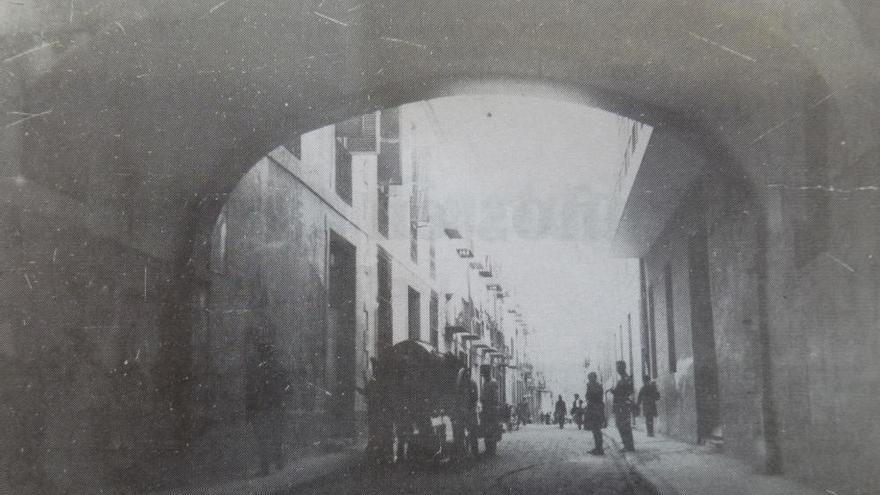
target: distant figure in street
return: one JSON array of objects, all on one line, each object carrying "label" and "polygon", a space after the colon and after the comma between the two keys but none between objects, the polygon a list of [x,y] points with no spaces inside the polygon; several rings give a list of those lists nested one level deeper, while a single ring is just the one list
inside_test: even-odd
[{"label": "distant figure in street", "polygon": [[656,383],[646,374],[643,378],[643,385],[638,394],[637,404],[641,409],[644,416],[647,433],[648,437],[654,437],[654,419],[657,415],[657,402],[660,397]]},{"label": "distant figure in street", "polygon": [[592,431],[594,441],[594,448],[590,453],[594,455],[604,455],[602,430],[606,427],[607,423],[605,415],[604,394],[601,384],[597,380],[597,374],[591,371],[588,375],[588,381],[586,395],[587,402],[584,412],[584,429]]},{"label": "distant figure in street", "polygon": [[290,385],[286,371],[278,361],[274,347],[267,343],[261,343],[256,345],[256,351],[249,360],[246,375],[246,416],[253,429],[257,442],[260,465],[260,475],[269,475],[271,463],[279,470],[284,467],[283,442],[286,423],[285,396],[290,391]]},{"label": "distant figure in street", "polygon": [[572,421],[577,425],[579,430],[582,424],[578,423],[579,415],[578,404],[580,400],[579,394],[574,394],[571,410],[569,410]]},{"label": "distant figure in street", "polygon": [[502,405],[503,415],[502,419],[506,427],[507,431],[513,431],[513,417],[514,415],[513,410],[513,406],[506,403]]},{"label": "distant figure in street", "polygon": [[530,414],[528,402],[523,398],[517,406],[517,413],[518,421],[520,425],[524,425],[528,423]]},{"label": "distant figure in street", "polygon": [[500,440],[501,432],[498,410],[500,391],[498,382],[492,378],[491,367],[487,365],[480,368],[484,381],[481,397],[482,415],[481,419],[484,436],[485,448],[486,455],[493,456],[496,454],[496,449],[497,441]]},{"label": "distant figure in street", "polygon": [[453,439],[455,455],[460,459],[466,456],[468,449],[474,457],[478,455],[478,437],[477,404],[479,399],[477,389],[477,385],[471,377],[471,369],[462,367],[457,380],[457,400],[452,419],[453,425]]},{"label": "distant figure in street", "polygon": [[559,426],[560,429],[563,429],[565,422],[567,409],[566,404],[561,395],[559,395],[556,403],[555,404],[555,410],[554,415],[556,422]]},{"label": "distant figure in street", "polygon": [[583,425],[584,413],[584,403],[582,399],[577,399],[571,410],[572,419],[577,426],[580,431]]},{"label": "distant figure in street", "polygon": [[635,451],[632,430],[632,396],[634,392],[634,388],[632,378],[627,374],[625,361],[617,361],[617,371],[619,375],[618,383],[609,391],[613,394],[613,408],[616,426],[620,434],[624,446],[623,450],[631,452]]}]

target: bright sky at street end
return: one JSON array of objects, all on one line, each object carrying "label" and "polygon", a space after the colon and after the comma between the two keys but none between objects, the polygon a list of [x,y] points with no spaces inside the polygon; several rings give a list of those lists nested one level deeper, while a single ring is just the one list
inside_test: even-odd
[{"label": "bright sky at street end", "polygon": [[607,202],[611,196],[627,136],[619,134],[620,117],[588,106],[546,99],[501,95],[449,97],[420,103],[428,116],[429,127],[437,140],[430,155],[444,162],[440,170],[433,171],[432,198],[441,210],[439,221],[473,239],[477,256],[490,255],[501,271],[500,278],[511,291],[534,333],[530,342],[534,364],[546,372],[549,386],[569,400],[574,392],[583,394],[585,375],[582,364],[587,356],[596,364],[603,358],[613,361],[619,341],[615,342],[615,332],[622,324],[626,332],[627,314],[631,312],[635,344],[634,355],[638,357],[638,262],[613,257],[609,251],[610,226]]}]

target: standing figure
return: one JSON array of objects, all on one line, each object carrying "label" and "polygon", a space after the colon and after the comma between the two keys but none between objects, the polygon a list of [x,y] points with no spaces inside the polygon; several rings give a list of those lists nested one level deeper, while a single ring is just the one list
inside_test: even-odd
[{"label": "standing figure", "polygon": [[580,430],[581,426],[578,422],[578,404],[580,400],[579,394],[574,394],[571,410],[569,411],[571,416],[572,421],[577,425]]},{"label": "standing figure", "polygon": [[491,377],[491,366],[485,365],[481,367],[481,373],[484,379],[483,387],[481,396],[482,414],[481,419],[485,445],[486,449],[485,453],[490,456],[495,456],[497,442],[500,438],[501,431],[499,423],[498,405],[499,403],[500,391],[498,382]]},{"label": "standing figure", "polygon": [[571,410],[572,418],[574,422],[577,426],[580,431],[583,425],[584,413],[584,404],[583,400],[577,399]]},{"label": "standing figure", "polygon": [[604,393],[601,385],[597,380],[597,374],[591,371],[588,375],[588,382],[586,392],[587,403],[584,412],[584,429],[592,431],[594,441],[594,448],[590,453],[594,455],[604,455],[602,430],[607,426],[607,422],[605,414]]},{"label": "standing figure", "polygon": [[455,406],[452,419],[453,427],[453,438],[455,454],[458,458],[464,458],[468,450],[476,457],[478,453],[477,412],[478,397],[477,386],[471,376],[471,370],[463,367],[459,372],[456,385],[457,390]]},{"label": "standing figure", "polygon": [[290,388],[287,372],[278,361],[274,347],[266,342],[257,345],[256,352],[248,364],[246,375],[246,416],[255,434],[260,462],[260,475],[269,475],[271,463],[279,470],[284,467],[283,450],[283,442],[286,423],[285,396]]},{"label": "standing figure", "polygon": [[530,416],[529,406],[528,402],[523,398],[518,405],[517,410],[518,423],[521,425],[526,425],[529,421],[529,414]]},{"label": "standing figure", "polygon": [[563,429],[565,421],[567,408],[565,403],[560,394],[556,403],[555,404],[555,409],[554,416],[556,423],[558,423],[560,429]]},{"label": "standing figure", "polygon": [[624,446],[623,451],[635,451],[632,430],[632,397],[634,390],[632,379],[626,372],[626,361],[617,361],[617,371],[619,375],[618,383],[609,391],[613,394],[613,408],[616,426],[620,434]]},{"label": "standing figure", "polygon": [[641,407],[644,417],[648,437],[654,437],[654,419],[657,415],[657,402],[660,397],[656,383],[646,374],[643,378],[643,385],[638,394],[637,405]]},{"label": "standing figure", "polygon": [[505,425],[507,431],[513,431],[513,406],[506,403],[501,406],[503,412],[502,416],[502,420]]}]

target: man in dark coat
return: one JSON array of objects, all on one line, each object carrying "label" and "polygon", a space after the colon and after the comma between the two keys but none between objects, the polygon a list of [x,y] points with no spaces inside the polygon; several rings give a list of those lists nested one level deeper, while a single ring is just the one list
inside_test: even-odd
[{"label": "man in dark coat", "polygon": [[529,405],[526,399],[522,399],[519,404],[517,410],[517,415],[518,421],[520,425],[526,425],[529,421],[530,412],[529,409]]},{"label": "man in dark coat", "polygon": [[471,370],[463,367],[459,372],[456,385],[457,391],[455,404],[452,418],[453,426],[453,438],[455,455],[462,459],[469,449],[473,456],[478,456],[478,435],[477,431],[478,425],[476,408],[479,399],[476,384],[471,377]]},{"label": "man in dark coat", "polygon": [[261,343],[256,346],[256,351],[249,361],[246,376],[246,412],[247,418],[253,429],[257,441],[261,475],[268,475],[272,463],[279,470],[284,467],[283,448],[284,433],[286,428],[286,418],[285,399],[290,390],[290,384],[288,374],[278,360],[274,347],[267,343]]},{"label": "man in dark coat", "polygon": [[602,429],[604,429],[607,423],[605,415],[604,394],[602,386],[597,380],[597,374],[591,371],[588,375],[588,382],[585,396],[587,400],[586,406],[584,412],[584,429],[592,431],[594,441],[594,448],[590,453],[594,455],[604,455]]},{"label": "man in dark coat", "polygon": [[555,407],[554,417],[559,426],[563,430],[567,411],[566,404],[561,395],[559,395]]},{"label": "man in dark coat", "polygon": [[648,437],[654,437],[654,419],[657,415],[657,402],[660,397],[656,384],[649,376],[643,376],[643,385],[638,394],[637,404],[641,409],[644,416],[647,433]]},{"label": "man in dark coat", "polygon": [[617,371],[619,375],[618,383],[609,391],[613,394],[613,408],[616,426],[620,434],[624,446],[623,450],[631,452],[635,451],[632,430],[632,396],[634,392],[634,388],[632,378],[627,374],[625,361],[617,361]]},{"label": "man in dark coat", "polygon": [[498,382],[492,377],[491,366],[483,365],[481,368],[481,373],[484,379],[483,388],[481,394],[481,403],[482,409],[481,418],[487,456],[495,456],[497,441],[500,440],[501,432],[499,421],[498,407],[500,400],[500,390]]}]

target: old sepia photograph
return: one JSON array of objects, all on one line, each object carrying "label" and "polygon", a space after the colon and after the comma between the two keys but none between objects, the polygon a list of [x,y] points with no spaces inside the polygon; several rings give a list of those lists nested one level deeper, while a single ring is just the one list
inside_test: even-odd
[{"label": "old sepia photograph", "polygon": [[0,0],[0,495],[880,495],[880,0]]}]

